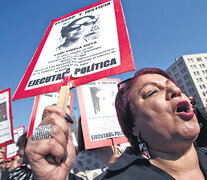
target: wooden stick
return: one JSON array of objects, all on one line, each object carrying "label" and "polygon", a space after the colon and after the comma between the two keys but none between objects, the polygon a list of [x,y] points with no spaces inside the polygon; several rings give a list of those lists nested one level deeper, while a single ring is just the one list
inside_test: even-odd
[{"label": "wooden stick", "polygon": [[114,138],[110,138],[112,139],[112,148],[114,152],[115,155],[118,155],[119,154],[117,150],[117,146],[115,145],[114,144]]},{"label": "wooden stick", "polygon": [[[64,108],[64,110],[68,111],[67,110],[67,107],[69,95],[70,89],[70,76],[65,76],[63,79],[63,80],[59,94],[58,103],[57,101],[57,106]],[[58,164],[55,158],[55,157],[50,154],[49,153],[46,157],[47,161],[51,164]]]},{"label": "wooden stick", "polygon": [[59,96],[57,104],[57,106],[64,108],[64,110],[67,110],[68,98],[69,98],[70,88],[70,76],[65,76],[63,80],[63,82],[61,86],[60,93],[59,91]]}]

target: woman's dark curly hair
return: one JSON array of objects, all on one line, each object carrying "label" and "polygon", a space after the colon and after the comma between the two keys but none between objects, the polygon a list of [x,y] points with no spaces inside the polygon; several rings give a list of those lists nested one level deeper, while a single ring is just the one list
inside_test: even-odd
[{"label": "woman's dark curly hair", "polygon": [[175,84],[178,86],[172,78],[164,71],[160,69],[154,68],[144,68],[139,70],[138,70],[133,77],[120,83],[119,82],[118,88],[119,86],[119,90],[116,96],[115,102],[115,106],[119,122],[123,132],[127,138],[128,138],[133,150],[138,151],[139,151],[138,143],[137,141],[137,137],[133,135],[132,130],[132,129],[134,126],[134,120],[130,106],[130,102],[129,93],[130,92],[133,85],[142,75],[149,74],[159,74],[169,79]]}]

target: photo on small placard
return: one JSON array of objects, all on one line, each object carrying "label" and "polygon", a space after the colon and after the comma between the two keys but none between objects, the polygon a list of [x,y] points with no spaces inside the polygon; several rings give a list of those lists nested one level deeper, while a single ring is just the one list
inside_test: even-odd
[{"label": "photo on small placard", "polygon": [[120,81],[120,79],[108,78],[104,78],[99,80],[91,82],[76,88],[80,110],[81,117],[81,121],[83,133],[85,148],[88,149],[107,146],[128,142],[127,138],[124,135],[119,124],[115,108],[115,98],[118,91],[117,85]]},{"label": "photo on small placard", "polygon": [[90,87],[90,91],[92,99],[93,104],[94,112],[96,115],[100,115],[113,114],[115,109],[115,101],[114,103],[116,92],[115,94],[114,89],[109,88],[105,87]]},{"label": "photo on small placard", "polygon": [[4,102],[0,104],[0,122],[5,121],[8,119],[7,114],[6,102]]},{"label": "photo on small placard", "polygon": [[11,88],[10,88],[0,91],[0,147],[3,147],[14,142],[13,129],[13,123],[12,112],[11,95]]}]

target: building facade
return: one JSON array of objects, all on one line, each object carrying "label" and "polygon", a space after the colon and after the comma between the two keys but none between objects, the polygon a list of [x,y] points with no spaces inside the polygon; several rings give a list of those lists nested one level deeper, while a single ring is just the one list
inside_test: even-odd
[{"label": "building facade", "polygon": [[195,99],[197,106],[198,109],[205,115],[207,115],[207,53],[204,53],[200,54],[184,55],[177,59],[175,61],[166,71],[176,82],[179,85],[181,89],[186,95],[191,96]]}]

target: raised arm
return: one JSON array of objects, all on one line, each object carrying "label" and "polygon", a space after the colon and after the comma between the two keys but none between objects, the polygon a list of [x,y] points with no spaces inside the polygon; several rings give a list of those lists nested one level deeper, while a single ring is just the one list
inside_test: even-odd
[{"label": "raised arm", "polygon": [[50,179],[51,180],[62,180],[66,179],[70,171],[74,164],[75,160],[75,150],[74,146],[72,142],[72,137],[70,131],[70,124],[67,120],[66,113],[62,108],[55,106],[49,106],[45,108],[43,116],[43,120],[37,129],[34,131],[32,136],[28,140],[26,149],[26,153],[28,156],[35,178],[35,179],[42,180]]}]

